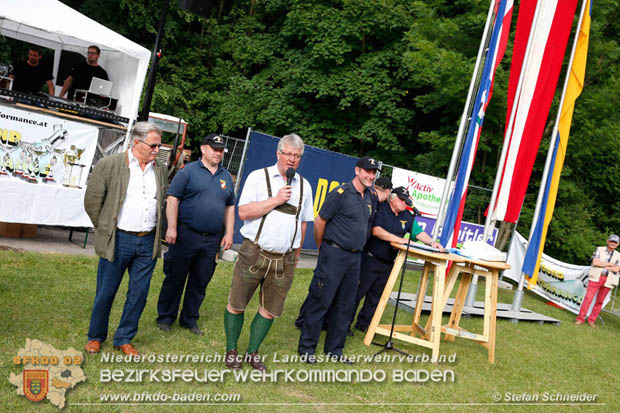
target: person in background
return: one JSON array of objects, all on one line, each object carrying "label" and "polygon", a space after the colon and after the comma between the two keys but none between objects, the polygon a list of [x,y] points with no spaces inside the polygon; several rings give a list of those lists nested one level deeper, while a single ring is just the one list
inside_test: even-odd
[{"label": "person in background", "polygon": [[604,302],[610,290],[619,284],[620,258],[620,254],[616,249],[620,242],[620,238],[617,234],[612,234],[608,237],[606,246],[597,247],[593,254],[591,267],[588,274],[588,282],[587,289],[580,308],[579,314],[576,320],[575,324],[580,325],[584,323],[593,298],[596,296],[596,300],[591,313],[587,320],[591,327],[596,328],[595,323],[602,308]]},{"label": "person in background", "polygon": [[99,47],[94,45],[90,45],[87,50],[87,57],[86,62],[80,62],[70,73],[65,80],[59,96],[64,97],[68,90],[69,93],[68,98],[72,100],[76,89],[87,90],[89,89],[93,76],[104,80],[108,80],[108,73],[99,65],[98,61],[100,57],[101,51]]},{"label": "person in background", "polygon": [[50,66],[42,63],[42,48],[33,45],[29,50],[27,60],[15,64],[13,71],[9,76],[14,79],[12,89],[21,92],[31,94],[36,94],[40,92],[44,84],[47,85],[48,94],[52,97],[55,93],[52,71]]}]

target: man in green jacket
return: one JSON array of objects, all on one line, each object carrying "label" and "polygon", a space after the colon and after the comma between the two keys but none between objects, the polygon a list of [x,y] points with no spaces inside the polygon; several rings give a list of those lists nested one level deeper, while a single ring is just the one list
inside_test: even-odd
[{"label": "man in green jacket", "polygon": [[89,353],[98,353],[102,342],[107,338],[110,311],[118,288],[127,269],[129,274],[129,283],[127,296],[119,325],[114,336],[114,347],[127,355],[138,355],[137,351],[130,343],[137,332],[140,317],[145,306],[153,270],[161,252],[160,239],[160,228],[162,204],[167,185],[166,168],[156,159],[161,143],[161,131],[156,125],[145,122],[137,122],[132,132],[132,146],[128,151],[101,159],[96,165],[89,179],[84,200],[84,207],[95,228],[95,251],[100,257],[97,274],[97,286],[85,350]]}]

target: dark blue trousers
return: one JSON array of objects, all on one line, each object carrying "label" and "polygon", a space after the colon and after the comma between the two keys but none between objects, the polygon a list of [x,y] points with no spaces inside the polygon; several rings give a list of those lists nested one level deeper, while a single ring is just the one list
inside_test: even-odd
[{"label": "dark blue trousers", "polygon": [[101,258],[98,265],[96,293],[93,306],[88,334],[88,340],[105,341],[107,337],[110,311],[117,291],[127,269],[129,274],[129,281],[127,295],[119,325],[114,336],[113,345],[118,346],[130,343],[138,331],[139,320],[145,306],[150,285],[151,278],[156,262],[152,257],[154,242],[154,234],[144,237],[140,237],[117,231],[116,236],[114,262]]},{"label": "dark blue trousers", "polygon": [[177,238],[176,243],[170,246],[164,257],[164,268],[165,278],[163,282],[158,301],[158,315],[157,322],[172,324],[176,320],[183,292],[185,288],[183,307],[179,316],[179,322],[182,327],[189,328],[197,327],[199,316],[199,310],[205,296],[206,288],[211,279],[216,267],[215,259],[219,248],[220,239],[219,234],[204,236],[188,228],[180,223],[177,228]]},{"label": "dark blue trousers", "polygon": [[365,297],[363,306],[358,315],[355,327],[361,330],[366,330],[369,326],[390,274],[393,264],[380,261],[376,258],[363,253],[361,262],[360,279],[357,291],[353,316],[351,319],[351,324],[358,307],[361,300]]},{"label": "dark blue trousers", "polygon": [[324,353],[336,356],[341,356],[345,343],[347,330],[353,314],[355,297],[359,276],[361,253],[353,253],[322,243],[320,250],[317,265],[310,286],[303,321],[298,348],[299,354],[314,354],[317,346],[324,317],[328,317],[328,327],[324,347]]}]

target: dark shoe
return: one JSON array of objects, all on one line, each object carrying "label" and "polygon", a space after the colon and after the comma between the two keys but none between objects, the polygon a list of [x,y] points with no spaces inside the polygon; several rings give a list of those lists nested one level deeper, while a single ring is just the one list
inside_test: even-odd
[{"label": "dark shoe", "polygon": [[257,352],[254,352],[250,354],[246,353],[244,361],[249,362],[252,367],[257,370],[261,371],[265,371],[266,368]]},{"label": "dark shoe", "polygon": [[314,354],[309,354],[305,353],[307,354],[300,354],[301,357],[305,358],[305,363],[313,365],[317,363],[317,362],[316,358]]},{"label": "dark shoe", "polygon": [[139,356],[138,352],[132,345],[128,343],[129,344],[125,344],[118,346],[114,346],[115,349],[120,350],[126,355],[131,356]]},{"label": "dark shoe", "polygon": [[158,327],[161,331],[166,332],[172,331],[171,330],[171,325],[166,323],[165,323],[161,322],[163,323],[158,323]]},{"label": "dark shoe", "polygon": [[239,356],[236,349],[235,349],[228,351],[225,356],[225,363],[228,368],[233,369],[240,369],[242,368],[242,364]]},{"label": "dark shoe", "polygon": [[203,336],[204,334],[205,333],[201,330],[196,326],[196,327],[189,328],[189,331],[194,334],[198,336]]},{"label": "dark shoe", "polygon": [[101,342],[97,340],[89,340],[85,346],[85,351],[88,353],[94,354],[95,353],[99,353],[100,351]]},{"label": "dark shoe", "polygon": [[346,335],[349,337],[354,337],[354,334],[352,330],[350,329],[348,329]]}]

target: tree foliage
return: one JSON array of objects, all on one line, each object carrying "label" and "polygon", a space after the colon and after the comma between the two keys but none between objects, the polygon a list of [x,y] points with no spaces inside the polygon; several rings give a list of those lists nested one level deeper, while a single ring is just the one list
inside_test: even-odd
[{"label": "tree foliage", "polygon": [[[388,164],[445,177],[489,5],[487,0],[285,0],[217,1],[208,19],[179,10],[176,1],[172,0],[166,22],[160,63],[152,109],[185,118],[191,123],[191,144],[195,145],[201,136],[213,131],[243,137],[248,127],[278,136],[295,131],[310,144],[354,155],[372,154]],[[620,231],[618,170],[620,155],[620,44],[620,7],[615,0],[601,0],[594,2],[585,90],[577,103],[555,214],[548,236],[546,253],[574,262],[587,262],[594,244],[599,246],[609,231]],[[106,0],[104,8],[99,0],[64,0],[70,6],[152,50],[163,1]],[[471,183],[483,187],[492,188],[502,143],[506,114],[506,93],[511,53],[511,42],[496,75],[494,94],[487,112]],[[548,146],[548,133],[543,139],[517,229],[527,236]],[[548,120],[554,121],[559,100],[557,96]],[[478,218],[484,208],[484,199],[477,200]],[[516,3],[513,18],[513,30],[519,7]]]}]

